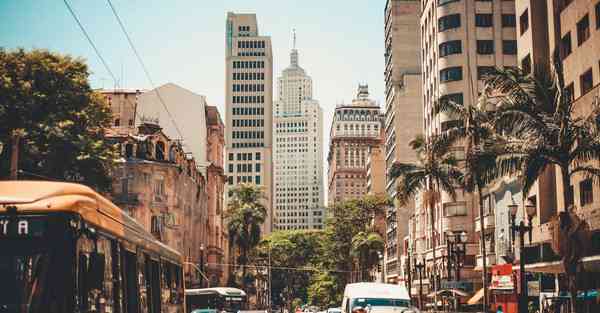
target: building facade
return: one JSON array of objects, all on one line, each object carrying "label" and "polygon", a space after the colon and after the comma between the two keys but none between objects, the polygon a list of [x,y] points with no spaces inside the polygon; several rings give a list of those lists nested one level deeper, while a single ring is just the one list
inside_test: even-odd
[{"label": "building facade", "polygon": [[[424,0],[420,2],[422,11],[420,21],[421,29],[422,87],[425,136],[431,136],[446,130],[454,122],[451,116],[433,114],[433,105],[443,97],[466,106],[476,105],[479,94],[483,87],[482,78],[495,68],[512,67],[517,65],[517,50],[515,2],[498,0],[488,1],[465,0],[459,1],[446,0],[442,1]],[[442,281],[446,279],[447,265],[444,261],[448,254],[446,250],[447,234],[465,231],[468,235],[467,251],[462,272],[463,281],[472,282],[475,288],[481,285],[480,273],[474,270],[477,264],[481,267],[480,245],[476,227],[478,207],[475,195],[459,191],[455,199],[444,193],[434,209],[436,235],[431,237],[428,212],[421,207],[416,210],[413,219],[415,232],[407,241],[414,247],[409,247],[413,253],[423,256],[426,261],[426,287],[434,286],[430,280]],[[495,231],[492,224],[486,230],[486,246],[492,246],[495,239]],[[455,155],[460,159],[464,148],[456,146]],[[435,245],[438,258],[434,262],[432,252]]]},{"label": "building facade", "polygon": [[275,105],[274,126],[274,230],[303,229],[322,229],[325,220],[323,180],[323,141],[322,110],[318,101],[312,99],[312,80],[299,65],[298,58],[298,52],[294,47],[290,55],[290,64],[278,79],[278,100]]},{"label": "building facade", "polygon": [[[385,91],[385,121],[384,125],[385,135],[385,152],[384,157],[386,174],[395,162],[416,162],[416,155],[409,145],[410,141],[423,132],[423,110],[421,104],[421,59],[419,18],[420,14],[420,2],[412,0],[388,0],[385,9]],[[392,283],[397,282],[403,276],[402,268],[403,240],[408,234],[408,219],[414,212],[414,202],[402,206],[397,203],[388,210],[386,220],[386,248],[384,253],[386,281]],[[390,198],[395,198],[397,188],[396,179],[392,179],[385,174],[385,189]]]},{"label": "building facade", "polygon": [[330,206],[339,201],[359,198],[367,194],[367,161],[370,148],[381,144],[381,130],[383,117],[377,103],[369,97],[368,85],[359,85],[356,97],[351,104],[343,104],[336,107],[330,131],[330,137],[328,159],[328,201]]},{"label": "building facade", "polygon": [[240,14],[228,12],[226,22],[226,124],[229,128],[225,136],[226,150],[226,164],[228,185],[233,186],[239,183],[251,183],[263,187],[268,216],[263,229],[263,234],[269,234],[272,230],[273,179],[272,152],[272,142],[273,72],[271,40],[269,36],[259,36],[256,14]]}]

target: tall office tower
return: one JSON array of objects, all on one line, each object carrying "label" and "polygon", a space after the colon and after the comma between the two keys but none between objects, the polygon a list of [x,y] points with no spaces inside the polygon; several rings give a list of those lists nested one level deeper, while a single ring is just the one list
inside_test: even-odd
[{"label": "tall office tower", "polygon": [[[425,135],[429,137],[447,129],[454,123],[451,116],[441,114],[433,115],[433,105],[444,97],[466,106],[477,105],[478,94],[483,88],[482,77],[495,67],[499,68],[517,66],[517,50],[515,24],[515,2],[499,0],[486,1],[468,0],[423,0],[421,17],[422,83]],[[447,257],[446,244],[450,234],[466,231],[468,235],[467,251],[461,274],[463,280],[472,281],[475,286],[482,286],[481,274],[474,271],[480,253],[479,244],[479,237],[476,232],[474,220],[478,218],[474,212],[478,212],[476,195],[459,191],[455,199],[443,193],[434,210],[435,235],[432,239],[429,222],[429,212],[422,209],[415,212],[414,221],[416,250],[412,252],[424,256],[427,268],[434,268],[433,255],[433,246],[435,245],[437,259]],[[428,281],[443,281],[448,279],[446,271],[435,265],[435,270],[428,271]],[[494,241],[494,230],[491,224],[485,231],[486,245]],[[454,147],[458,159],[464,154],[464,147]],[[425,289],[433,287],[428,285]]]},{"label": "tall office tower", "polygon": [[[421,88],[421,68],[420,29],[419,25],[420,5],[419,1],[409,0],[388,0],[385,9],[385,105],[385,166],[387,173],[396,162],[411,163],[416,161],[416,153],[409,147],[409,142],[419,134],[423,134],[423,114],[421,102],[422,97]],[[409,220],[415,209],[414,202],[401,206],[397,202],[395,207],[389,209],[386,216],[386,248],[384,253],[386,281],[394,284],[404,272],[404,268],[401,256],[406,253],[403,242],[408,233]],[[393,198],[396,196],[397,184],[396,179],[391,179],[385,174],[386,183],[385,188],[388,195]]]},{"label": "tall office tower", "polygon": [[324,220],[323,159],[322,152],[323,141],[322,110],[318,101],[312,99],[312,80],[299,65],[298,58],[298,52],[295,48],[295,33],[294,36],[294,46],[290,55],[290,64],[278,79],[278,100],[275,105],[274,160],[274,230],[303,229],[322,229]]},{"label": "tall office tower", "polygon": [[269,36],[259,36],[256,14],[239,14],[228,12],[226,22],[226,124],[228,129],[226,133],[226,144],[228,185],[231,187],[240,183],[251,183],[263,187],[268,215],[267,220],[263,228],[263,235],[272,232],[272,98],[272,55],[271,40]]},{"label": "tall office tower", "polygon": [[370,148],[381,144],[381,130],[383,117],[377,104],[374,100],[370,99],[367,85],[359,85],[357,95],[351,104],[343,104],[336,107],[330,131],[330,138],[328,158],[328,204],[333,206],[336,202],[361,197],[367,193],[367,161]]}]

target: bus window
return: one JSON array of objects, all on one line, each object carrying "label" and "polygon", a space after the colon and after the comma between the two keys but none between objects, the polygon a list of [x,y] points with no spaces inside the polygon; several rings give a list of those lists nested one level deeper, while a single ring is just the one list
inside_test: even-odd
[{"label": "bus window", "polygon": [[[79,261],[79,292],[81,312],[114,312],[114,301],[115,297],[114,293],[113,274],[113,255],[111,249],[111,241],[108,239],[99,235],[95,240],[84,236],[80,237],[77,242]],[[94,262],[98,262],[103,263],[103,273],[98,273],[100,280],[94,279],[98,284],[92,285],[92,282],[87,280],[93,276]],[[94,257],[103,258],[100,260],[93,259]]]},{"label": "bus window", "polygon": [[138,272],[137,259],[135,254],[128,251],[122,248],[123,253],[124,265],[123,267],[124,271],[123,275],[125,279],[125,291],[126,309],[126,313],[139,313],[139,303],[138,296],[139,298],[138,281]]}]

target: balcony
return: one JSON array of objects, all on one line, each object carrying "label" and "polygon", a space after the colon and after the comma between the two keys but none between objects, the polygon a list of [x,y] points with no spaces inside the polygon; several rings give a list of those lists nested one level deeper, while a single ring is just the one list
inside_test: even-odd
[{"label": "balcony", "polygon": [[[486,233],[493,232],[495,227],[495,216],[493,215],[485,215],[483,221],[484,227],[486,231]],[[476,218],[475,219],[475,229],[476,233],[481,231],[480,222],[480,218],[478,217]]]}]

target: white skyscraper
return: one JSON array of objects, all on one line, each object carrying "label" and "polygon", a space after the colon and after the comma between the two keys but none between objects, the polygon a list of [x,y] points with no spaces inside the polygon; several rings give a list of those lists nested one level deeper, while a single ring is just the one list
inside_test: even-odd
[{"label": "white skyscraper", "polygon": [[322,180],[323,174],[323,158],[322,153],[323,143],[322,110],[318,101],[312,99],[312,80],[298,64],[298,52],[295,48],[295,33],[294,36],[294,47],[290,54],[290,64],[282,73],[278,80],[278,100],[275,104],[274,159],[274,230],[303,229],[322,229],[324,220],[324,193]]}]

